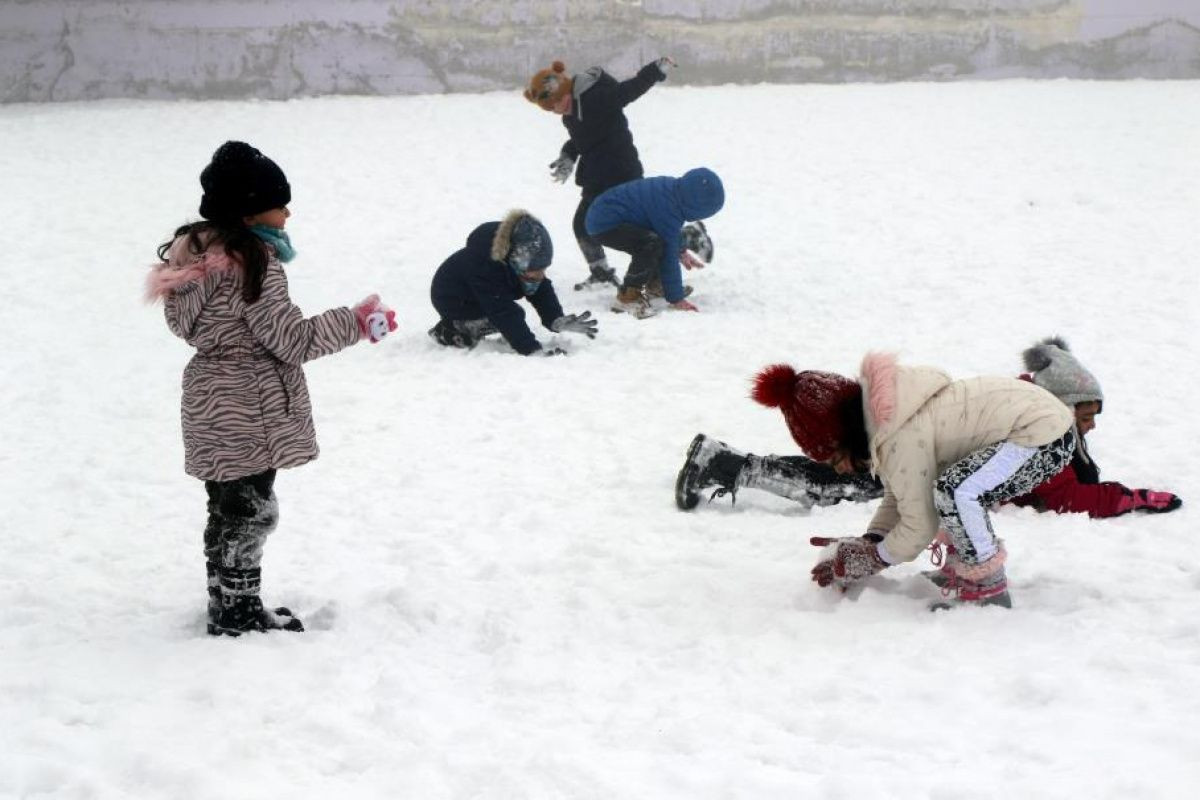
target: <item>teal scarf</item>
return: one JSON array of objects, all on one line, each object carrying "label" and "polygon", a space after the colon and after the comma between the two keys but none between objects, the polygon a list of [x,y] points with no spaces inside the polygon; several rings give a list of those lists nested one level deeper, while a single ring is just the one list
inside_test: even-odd
[{"label": "teal scarf", "polygon": [[295,257],[296,253],[288,235],[282,228],[276,228],[260,224],[250,226],[250,231],[263,241],[273,247],[277,258],[284,263],[290,262]]}]

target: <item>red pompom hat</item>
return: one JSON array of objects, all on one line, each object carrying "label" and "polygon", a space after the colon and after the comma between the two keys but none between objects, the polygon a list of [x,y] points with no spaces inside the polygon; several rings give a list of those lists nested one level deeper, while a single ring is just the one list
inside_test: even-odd
[{"label": "red pompom hat", "polygon": [[790,365],[776,364],[764,368],[755,378],[751,397],[763,406],[780,408],[793,439],[804,453],[815,460],[824,461],[832,457],[838,447],[847,444],[846,420],[848,416],[844,409],[847,403],[859,404],[862,400],[861,387],[858,382],[841,375],[820,371],[804,371],[797,373]]}]

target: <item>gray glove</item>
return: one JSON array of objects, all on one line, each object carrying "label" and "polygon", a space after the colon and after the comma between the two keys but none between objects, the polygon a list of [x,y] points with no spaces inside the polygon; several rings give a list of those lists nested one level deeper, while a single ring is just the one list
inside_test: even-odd
[{"label": "gray glove", "polygon": [[562,355],[564,356],[567,355],[567,351],[561,348],[555,347],[556,348],[546,349],[541,351],[544,357],[550,357]]},{"label": "gray glove", "polygon": [[567,331],[586,335],[590,339],[594,339],[598,331],[598,321],[591,318],[591,311],[585,311],[580,315],[571,314],[563,315],[553,321],[550,326],[552,331],[557,332]]},{"label": "gray glove", "polygon": [[566,182],[571,176],[573,172],[575,164],[574,160],[564,154],[560,156],[549,164],[552,177],[555,182],[562,183]]},{"label": "gray glove", "polygon": [[668,76],[669,72],[677,67],[676,62],[668,56],[662,56],[654,62],[664,79]]}]

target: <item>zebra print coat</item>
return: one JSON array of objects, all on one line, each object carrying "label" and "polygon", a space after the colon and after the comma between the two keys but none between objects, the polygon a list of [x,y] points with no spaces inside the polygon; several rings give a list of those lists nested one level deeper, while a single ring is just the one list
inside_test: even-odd
[{"label": "zebra print coat", "polygon": [[350,308],[334,308],[307,320],[291,301],[282,264],[271,256],[259,300],[249,305],[242,299],[243,271],[218,245],[199,255],[189,252],[186,235],[177,239],[169,250],[167,263],[152,269],[146,289],[149,300],[163,299],[168,328],[198,351],[184,369],[182,384],[182,424],[186,473],[202,480],[228,481],[268,470],[298,466],[316,458],[318,453],[309,395],[301,363],[345,349],[360,340],[360,329]]}]

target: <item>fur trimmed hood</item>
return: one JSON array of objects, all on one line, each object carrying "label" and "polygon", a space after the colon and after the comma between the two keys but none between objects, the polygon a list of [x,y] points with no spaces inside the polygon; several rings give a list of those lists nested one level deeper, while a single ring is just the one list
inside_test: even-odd
[{"label": "fur trimmed hood", "polygon": [[199,284],[212,275],[229,271],[238,267],[238,262],[228,256],[222,247],[209,248],[205,239],[205,249],[199,253],[192,251],[189,245],[189,236],[185,234],[175,239],[167,253],[167,262],[152,266],[145,280],[144,300],[151,303],[164,299],[169,293],[191,284]]},{"label": "fur trimmed hood", "polygon": [[[896,354],[873,352],[864,356],[860,369],[860,379],[863,389],[864,419],[872,451],[884,440],[906,423],[934,396],[952,382],[950,376],[942,370],[931,367],[912,366],[898,367]],[[872,452],[873,462],[878,463],[878,453]]]},{"label": "fur trimmed hood", "polygon": [[493,237],[489,254],[492,261],[505,262],[512,244],[512,237],[514,229],[522,217],[531,215],[525,209],[513,209],[508,212],[500,223]]},{"label": "fur trimmed hood", "polygon": [[915,414],[928,400],[951,382],[950,376],[942,370],[932,367],[910,366],[900,368],[894,353],[871,352],[864,356],[860,369],[860,381],[863,385],[865,418],[870,435],[877,430],[899,427]]},{"label": "fur trimmed hood", "polygon": [[508,264],[519,272],[549,268],[553,258],[553,245],[548,231],[538,219],[524,209],[512,209],[499,224],[492,239],[489,255],[492,260]]}]

